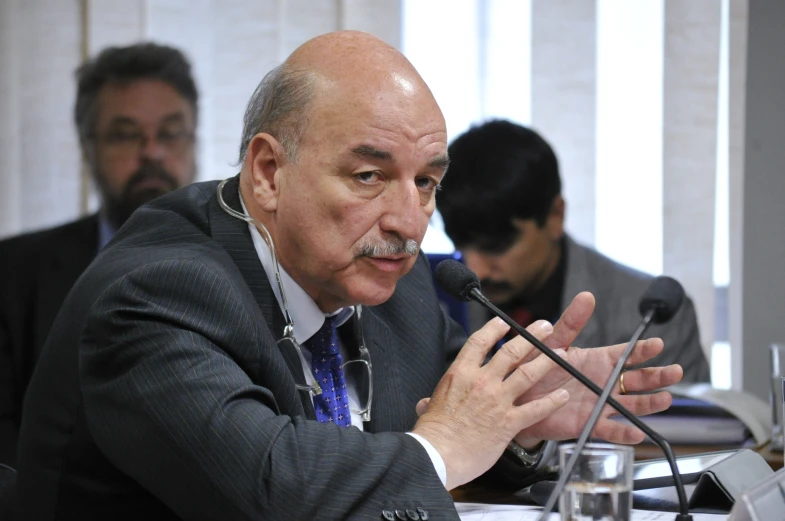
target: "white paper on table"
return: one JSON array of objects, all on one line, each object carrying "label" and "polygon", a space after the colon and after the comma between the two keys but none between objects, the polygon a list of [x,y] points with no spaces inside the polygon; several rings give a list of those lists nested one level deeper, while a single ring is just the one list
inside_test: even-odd
[{"label": "white paper on table", "polygon": [[[536,506],[522,505],[504,505],[469,503],[454,503],[462,521],[537,521],[541,512],[541,508]],[[675,517],[675,512],[665,512],[638,510],[633,509],[631,521],[673,521]],[[728,520],[728,515],[704,514],[692,514],[693,521],[724,521]],[[560,521],[560,514],[551,512],[547,521]]]}]

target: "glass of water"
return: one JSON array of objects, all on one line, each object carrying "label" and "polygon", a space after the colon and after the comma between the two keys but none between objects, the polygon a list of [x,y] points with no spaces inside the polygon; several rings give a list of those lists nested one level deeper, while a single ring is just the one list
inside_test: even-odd
[{"label": "glass of water", "polygon": [[774,343],[770,345],[770,396],[769,396],[772,414],[772,438],[770,444],[770,450],[783,451],[783,396],[782,377],[785,377],[785,343]]},{"label": "glass of water", "polygon": [[[627,521],[631,520],[634,452],[634,447],[601,443],[589,443],[584,447],[579,456],[559,500],[559,507],[562,521]],[[575,449],[575,443],[559,446],[560,465],[563,469]]]}]

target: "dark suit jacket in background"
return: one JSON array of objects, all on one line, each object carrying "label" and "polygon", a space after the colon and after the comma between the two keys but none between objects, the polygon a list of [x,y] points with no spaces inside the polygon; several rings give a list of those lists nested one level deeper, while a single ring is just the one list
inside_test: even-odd
[{"label": "dark suit jacket in background", "polygon": [[96,255],[98,247],[98,216],[92,216],[54,228],[18,236],[0,242],[0,462],[16,468],[16,452],[23,397],[35,365],[53,322],[69,290]]},{"label": "dark suit jacket in background", "polygon": [[[383,305],[363,308],[362,327],[373,365],[374,391],[372,418],[363,431],[315,422],[310,396],[295,390],[295,378],[302,381],[302,369],[295,353],[283,350],[276,344],[283,327],[281,312],[252,243],[247,224],[222,212],[215,197],[216,182],[195,184],[162,197],[138,210],[76,284],[56,321],[28,390],[19,451],[19,484],[27,519],[210,519],[233,520],[260,519],[292,520],[362,518],[381,519],[382,509],[425,508],[433,519],[457,519],[457,514],[422,445],[404,433],[415,425],[417,400],[430,395],[449,361],[466,340],[462,329],[443,313],[435,295],[428,262],[421,255],[412,271],[399,281],[393,297]],[[227,203],[240,210],[236,178],[223,189]]]},{"label": "dark suit jacket in background", "polygon": [[[653,277],[618,263],[590,248],[582,246],[566,235],[567,263],[562,295],[562,312],[578,293],[589,290],[594,296],[597,303],[592,317],[572,344],[581,347],[595,347],[627,343],[641,320],[638,308],[639,301],[652,281]],[[650,326],[644,338],[660,337],[664,342],[665,348],[661,354],[644,365],[648,366],[661,366],[677,363],[684,368],[683,382],[708,382],[710,375],[708,363],[701,346],[696,313],[691,299],[685,298],[681,308],[667,324]],[[474,331],[490,318],[487,311],[478,304],[470,304],[471,327]]]}]

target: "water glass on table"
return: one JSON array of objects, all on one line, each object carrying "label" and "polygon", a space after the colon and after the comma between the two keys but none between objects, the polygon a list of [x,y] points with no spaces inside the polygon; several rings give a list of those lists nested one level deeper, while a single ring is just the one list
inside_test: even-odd
[{"label": "water glass on table", "polygon": [[[584,447],[579,456],[559,500],[559,509],[562,521],[627,521],[631,520],[634,452],[633,447],[603,443],[589,443]],[[570,443],[559,447],[560,465],[563,469],[573,452],[575,444]]]}]

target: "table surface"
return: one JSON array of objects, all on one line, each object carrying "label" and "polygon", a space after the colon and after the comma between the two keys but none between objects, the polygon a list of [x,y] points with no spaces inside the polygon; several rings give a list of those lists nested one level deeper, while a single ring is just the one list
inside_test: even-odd
[{"label": "table surface", "polygon": [[[450,491],[455,502],[491,503],[500,504],[525,504],[525,499],[507,491],[500,491],[473,484],[468,484]],[[736,449],[741,448],[737,445],[732,446],[724,445],[675,445],[671,447],[677,457],[691,454]],[[783,468],[783,453],[771,451],[767,443],[757,447],[749,447],[761,455],[775,471]],[[636,461],[659,458],[663,457],[662,451],[655,445],[641,444],[635,447],[635,457]]]}]

